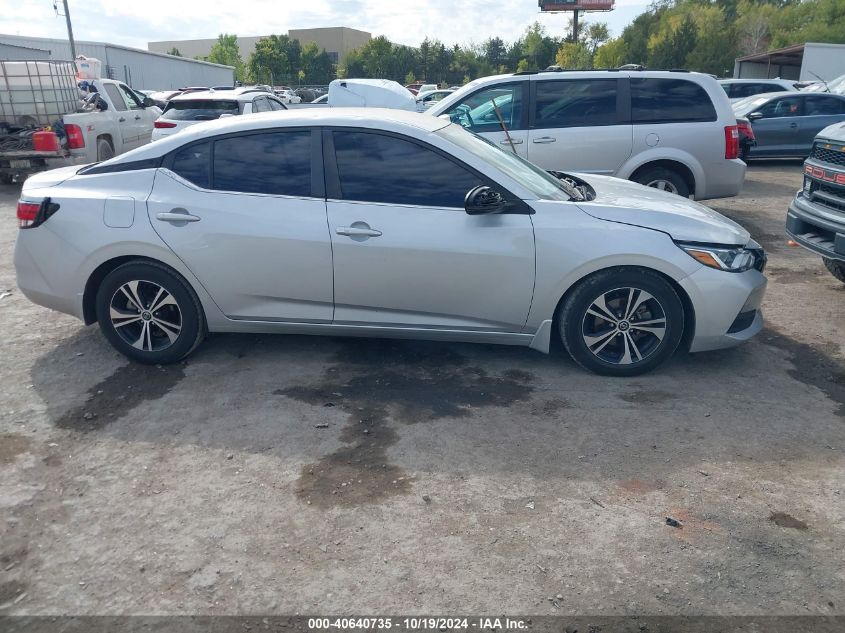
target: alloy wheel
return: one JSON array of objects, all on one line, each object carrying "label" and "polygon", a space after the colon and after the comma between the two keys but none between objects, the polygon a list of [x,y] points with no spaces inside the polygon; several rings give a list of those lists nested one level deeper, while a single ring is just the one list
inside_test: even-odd
[{"label": "alloy wheel", "polygon": [[109,317],[113,328],[123,341],[140,351],[149,352],[157,352],[167,349],[175,343],[181,332],[183,323],[181,310],[174,296],[160,285],[150,281],[134,280],[123,284],[114,292],[109,305]]},{"label": "alloy wheel", "polygon": [[628,365],[645,360],[655,353],[661,345],[667,330],[667,318],[663,307],[653,295],[642,289],[631,287],[615,288],[602,294],[593,301],[585,313],[582,323],[582,336],[585,344],[592,354],[604,362],[619,365]]},{"label": "alloy wheel", "polygon": [[667,180],[663,179],[656,179],[646,183],[646,186],[654,188],[671,193],[675,194],[679,194],[677,187],[671,182]]}]

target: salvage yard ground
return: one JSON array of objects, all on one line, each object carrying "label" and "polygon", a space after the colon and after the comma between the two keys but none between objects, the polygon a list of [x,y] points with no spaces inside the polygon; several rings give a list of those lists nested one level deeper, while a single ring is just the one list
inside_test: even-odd
[{"label": "salvage yard ground", "polygon": [[800,165],[793,161],[752,165],[742,196],[708,203],[748,228],[769,252],[766,330],[740,349],[675,358],[653,374],[626,380],[587,375],[559,351],[550,357],[525,349],[476,345],[286,336],[215,335],[184,364],[160,368],[127,364],[93,328],[29,303],[16,288],[12,260],[18,187],[0,187],[0,564],[0,614],[248,613],[843,614],[845,590],[845,286],[826,273],[818,257],[787,247],[783,227],[787,204],[800,183]]}]

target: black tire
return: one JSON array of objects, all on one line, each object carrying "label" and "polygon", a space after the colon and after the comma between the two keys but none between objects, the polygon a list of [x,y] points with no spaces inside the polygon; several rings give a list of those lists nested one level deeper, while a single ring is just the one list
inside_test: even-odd
[{"label": "black tire", "polygon": [[748,143],[743,143],[740,147],[740,151],[739,158],[747,163],[749,158],[751,147]]},{"label": "black tire", "polygon": [[105,138],[97,138],[97,160],[100,162],[107,160],[115,156],[115,152],[110,141]]},{"label": "black tire", "polygon": [[[190,286],[179,274],[156,262],[128,262],[118,267],[106,276],[98,289],[96,299],[96,311],[98,323],[104,335],[117,350],[132,360],[146,364],[167,364],[177,362],[192,352],[205,336],[205,321],[200,301]],[[175,302],[169,301],[154,313],[147,310],[156,296],[167,298],[164,294],[158,295],[159,288],[164,290]],[[129,295],[133,295],[142,303],[140,311]],[[125,293],[121,288],[129,288]]]},{"label": "black tire", "polygon": [[641,184],[657,188],[659,183],[664,183],[665,190],[683,197],[688,198],[690,194],[690,190],[688,185],[684,178],[676,171],[662,167],[651,167],[636,173],[632,180]]},{"label": "black tire", "polygon": [[831,274],[838,280],[843,283],[845,283],[845,261],[839,260],[835,260],[828,258],[823,258],[824,265]]},{"label": "black tire", "polygon": [[[621,267],[598,272],[579,282],[561,306],[557,316],[558,330],[565,348],[576,362],[586,369],[598,374],[610,376],[632,376],[646,373],[661,364],[675,352],[683,336],[685,319],[683,303],[670,283],[659,274],[649,269]],[[615,322],[598,318],[593,310],[602,297]],[[621,310],[625,310],[629,297],[635,309],[631,315],[618,319]],[[637,328],[636,323],[653,325],[649,330]],[[593,336],[593,343],[588,343],[584,336]],[[665,326],[660,337],[660,320]],[[626,350],[630,350],[628,362],[625,357]]]}]

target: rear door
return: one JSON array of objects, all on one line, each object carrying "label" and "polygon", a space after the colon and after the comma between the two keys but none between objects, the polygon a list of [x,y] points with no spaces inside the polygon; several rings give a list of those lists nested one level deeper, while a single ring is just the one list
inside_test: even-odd
[{"label": "rear door", "polygon": [[809,155],[815,136],[824,128],[837,122],[845,120],[845,99],[837,95],[825,94],[810,94],[804,96],[804,113],[799,131],[798,143],[805,154]]},{"label": "rear door", "polygon": [[171,153],[158,173],[148,203],[150,221],[158,234],[201,282],[223,313],[230,319],[322,323],[331,322],[333,312],[331,243],[328,235],[319,133],[306,129],[288,128],[238,134],[195,142]]},{"label": "rear door", "polygon": [[471,216],[463,210],[466,193],[480,184],[488,184],[486,178],[453,158],[410,137],[367,130],[339,129],[328,133],[326,156],[336,156],[336,165],[327,161],[328,216],[334,255],[335,323],[410,328],[520,332],[525,324],[534,288],[534,238],[531,217],[524,212]]},{"label": "rear door", "polygon": [[628,97],[624,80],[615,77],[607,79],[567,79],[561,80],[535,79],[530,82],[531,88],[527,157],[530,161],[547,170],[577,171],[613,175],[630,156],[632,148],[632,124],[622,119],[623,107]]},{"label": "rear door", "polygon": [[[525,106],[529,82],[521,81],[502,83],[487,86],[476,91],[445,112],[452,121],[525,158],[527,157],[527,142],[528,112]],[[505,133],[499,115],[504,123]]]}]

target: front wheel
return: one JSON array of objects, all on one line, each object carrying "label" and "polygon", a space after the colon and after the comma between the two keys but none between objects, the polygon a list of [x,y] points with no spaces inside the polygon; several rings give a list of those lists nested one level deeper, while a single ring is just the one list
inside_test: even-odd
[{"label": "front wheel", "polygon": [[164,266],[150,262],[131,262],[118,267],[106,276],[99,288],[96,299],[97,317],[102,333],[118,351],[133,360],[147,364],[166,364],[175,362],[187,356],[202,340],[204,333],[204,320],[201,306],[195,293],[181,277]]},{"label": "front wheel", "polygon": [[828,258],[823,258],[824,265],[831,274],[838,280],[843,283],[845,283],[845,261],[839,260],[835,260]]},{"label": "front wheel", "polygon": [[583,367],[598,374],[612,376],[633,376],[650,371],[672,355],[680,343],[684,329],[684,307],[673,287],[662,276],[650,270],[634,268],[617,268],[596,273],[579,283],[561,307],[558,317],[559,332],[565,347],[574,360]]}]

